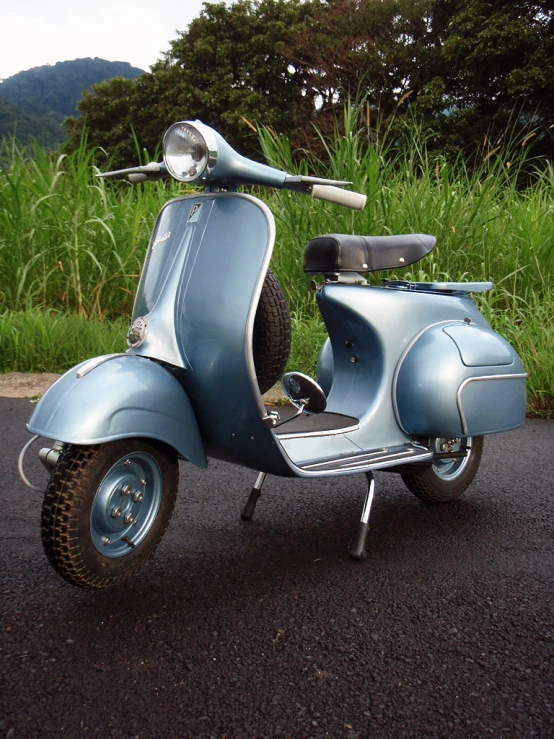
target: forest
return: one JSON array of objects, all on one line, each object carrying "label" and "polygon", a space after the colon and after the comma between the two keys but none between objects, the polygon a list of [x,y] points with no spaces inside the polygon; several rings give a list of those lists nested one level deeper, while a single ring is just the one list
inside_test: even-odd
[{"label": "forest", "polygon": [[116,166],[135,163],[138,147],[155,152],[165,130],[174,120],[197,118],[218,129],[234,145],[250,155],[260,150],[254,127],[262,124],[289,138],[294,149],[321,149],[313,126],[326,133],[332,129],[335,114],[347,100],[367,100],[367,119],[359,122],[377,132],[387,121],[404,119],[421,121],[432,132],[434,149],[471,158],[484,142],[495,142],[509,129],[514,136],[531,125],[534,135],[530,145],[534,154],[552,157],[554,112],[554,0],[283,0],[238,0],[232,4],[206,3],[200,15],[184,30],[150,71],[134,80],[116,79],[102,83],[85,92],[78,105],[79,115],[66,121],[72,147],[77,147],[85,130],[90,144],[105,148]]}]

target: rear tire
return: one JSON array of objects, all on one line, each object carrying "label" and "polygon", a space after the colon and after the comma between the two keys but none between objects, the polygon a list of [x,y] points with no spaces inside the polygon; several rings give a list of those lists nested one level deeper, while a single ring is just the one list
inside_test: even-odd
[{"label": "rear tire", "polygon": [[[409,490],[422,501],[435,504],[457,500],[465,491],[473,480],[479,467],[482,455],[484,442],[483,436],[462,438],[454,450],[458,450],[468,446],[467,456],[454,458],[437,460],[431,466],[421,470],[401,473],[402,480]],[[436,452],[440,452],[443,444],[447,439],[428,439],[429,446],[434,448]]]},{"label": "rear tire", "polygon": [[78,587],[97,589],[119,585],[138,570],[151,555],[166,529],[173,511],[178,488],[178,464],[175,452],[167,446],[140,439],[124,439],[95,446],[68,446],[62,454],[48,485],[43,503],[41,532],[44,549],[49,561],[61,577]]},{"label": "rear tire", "polygon": [[272,271],[268,270],[264,282],[256,314],[253,332],[253,349],[254,361],[259,388],[262,394],[268,391],[282,376],[289,358],[291,342],[291,328],[290,317],[284,293],[276,277]]}]

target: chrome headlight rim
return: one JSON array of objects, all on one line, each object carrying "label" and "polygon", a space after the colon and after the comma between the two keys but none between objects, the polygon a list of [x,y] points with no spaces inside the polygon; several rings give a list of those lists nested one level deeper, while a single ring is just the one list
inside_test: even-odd
[{"label": "chrome headlight rim", "polygon": [[[179,181],[187,183],[193,183],[205,180],[212,172],[217,162],[219,150],[216,138],[212,130],[199,121],[178,121],[170,126],[165,132],[162,145],[163,158],[166,168],[173,178]],[[166,155],[166,147],[171,135],[178,129],[183,127],[191,128],[204,141],[206,162],[201,171],[191,177],[184,177],[177,172],[168,159],[168,155]]]}]

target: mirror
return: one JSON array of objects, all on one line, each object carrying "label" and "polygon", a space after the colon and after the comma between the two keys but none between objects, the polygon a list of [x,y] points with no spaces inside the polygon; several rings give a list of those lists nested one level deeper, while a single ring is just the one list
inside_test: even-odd
[{"label": "mirror", "polygon": [[302,411],[313,414],[322,413],[326,408],[327,403],[325,394],[319,384],[307,375],[297,372],[290,372],[285,374],[282,380],[282,387],[285,394],[292,404]]}]

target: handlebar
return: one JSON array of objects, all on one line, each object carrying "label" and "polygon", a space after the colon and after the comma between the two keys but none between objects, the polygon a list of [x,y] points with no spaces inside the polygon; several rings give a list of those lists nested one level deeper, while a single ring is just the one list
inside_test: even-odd
[{"label": "handlebar", "polygon": [[98,173],[96,177],[105,178],[121,179],[127,177],[132,184],[134,184],[148,180],[152,181],[170,178],[169,174],[164,163],[149,162],[149,164],[140,166],[106,172]]},{"label": "handlebar", "polygon": [[[339,181],[307,176],[284,175],[284,178],[278,187],[305,194],[309,194],[313,198],[361,211],[365,208],[367,196],[361,193],[342,189],[352,183],[348,181]],[[154,181],[172,178],[164,163],[149,162],[149,164],[96,174],[99,178],[127,179],[133,184],[149,181]]]},{"label": "handlebar", "polygon": [[357,210],[363,211],[366,205],[367,199],[367,195],[355,191],[345,190],[335,186],[320,185],[314,184],[311,189],[311,194],[312,198],[333,203]]},{"label": "handlebar", "polygon": [[366,195],[349,190],[344,190],[343,188],[352,184],[350,181],[339,181],[307,176],[298,176],[286,175],[282,188],[311,195],[312,198],[333,203],[361,211],[365,208],[367,197]]}]

